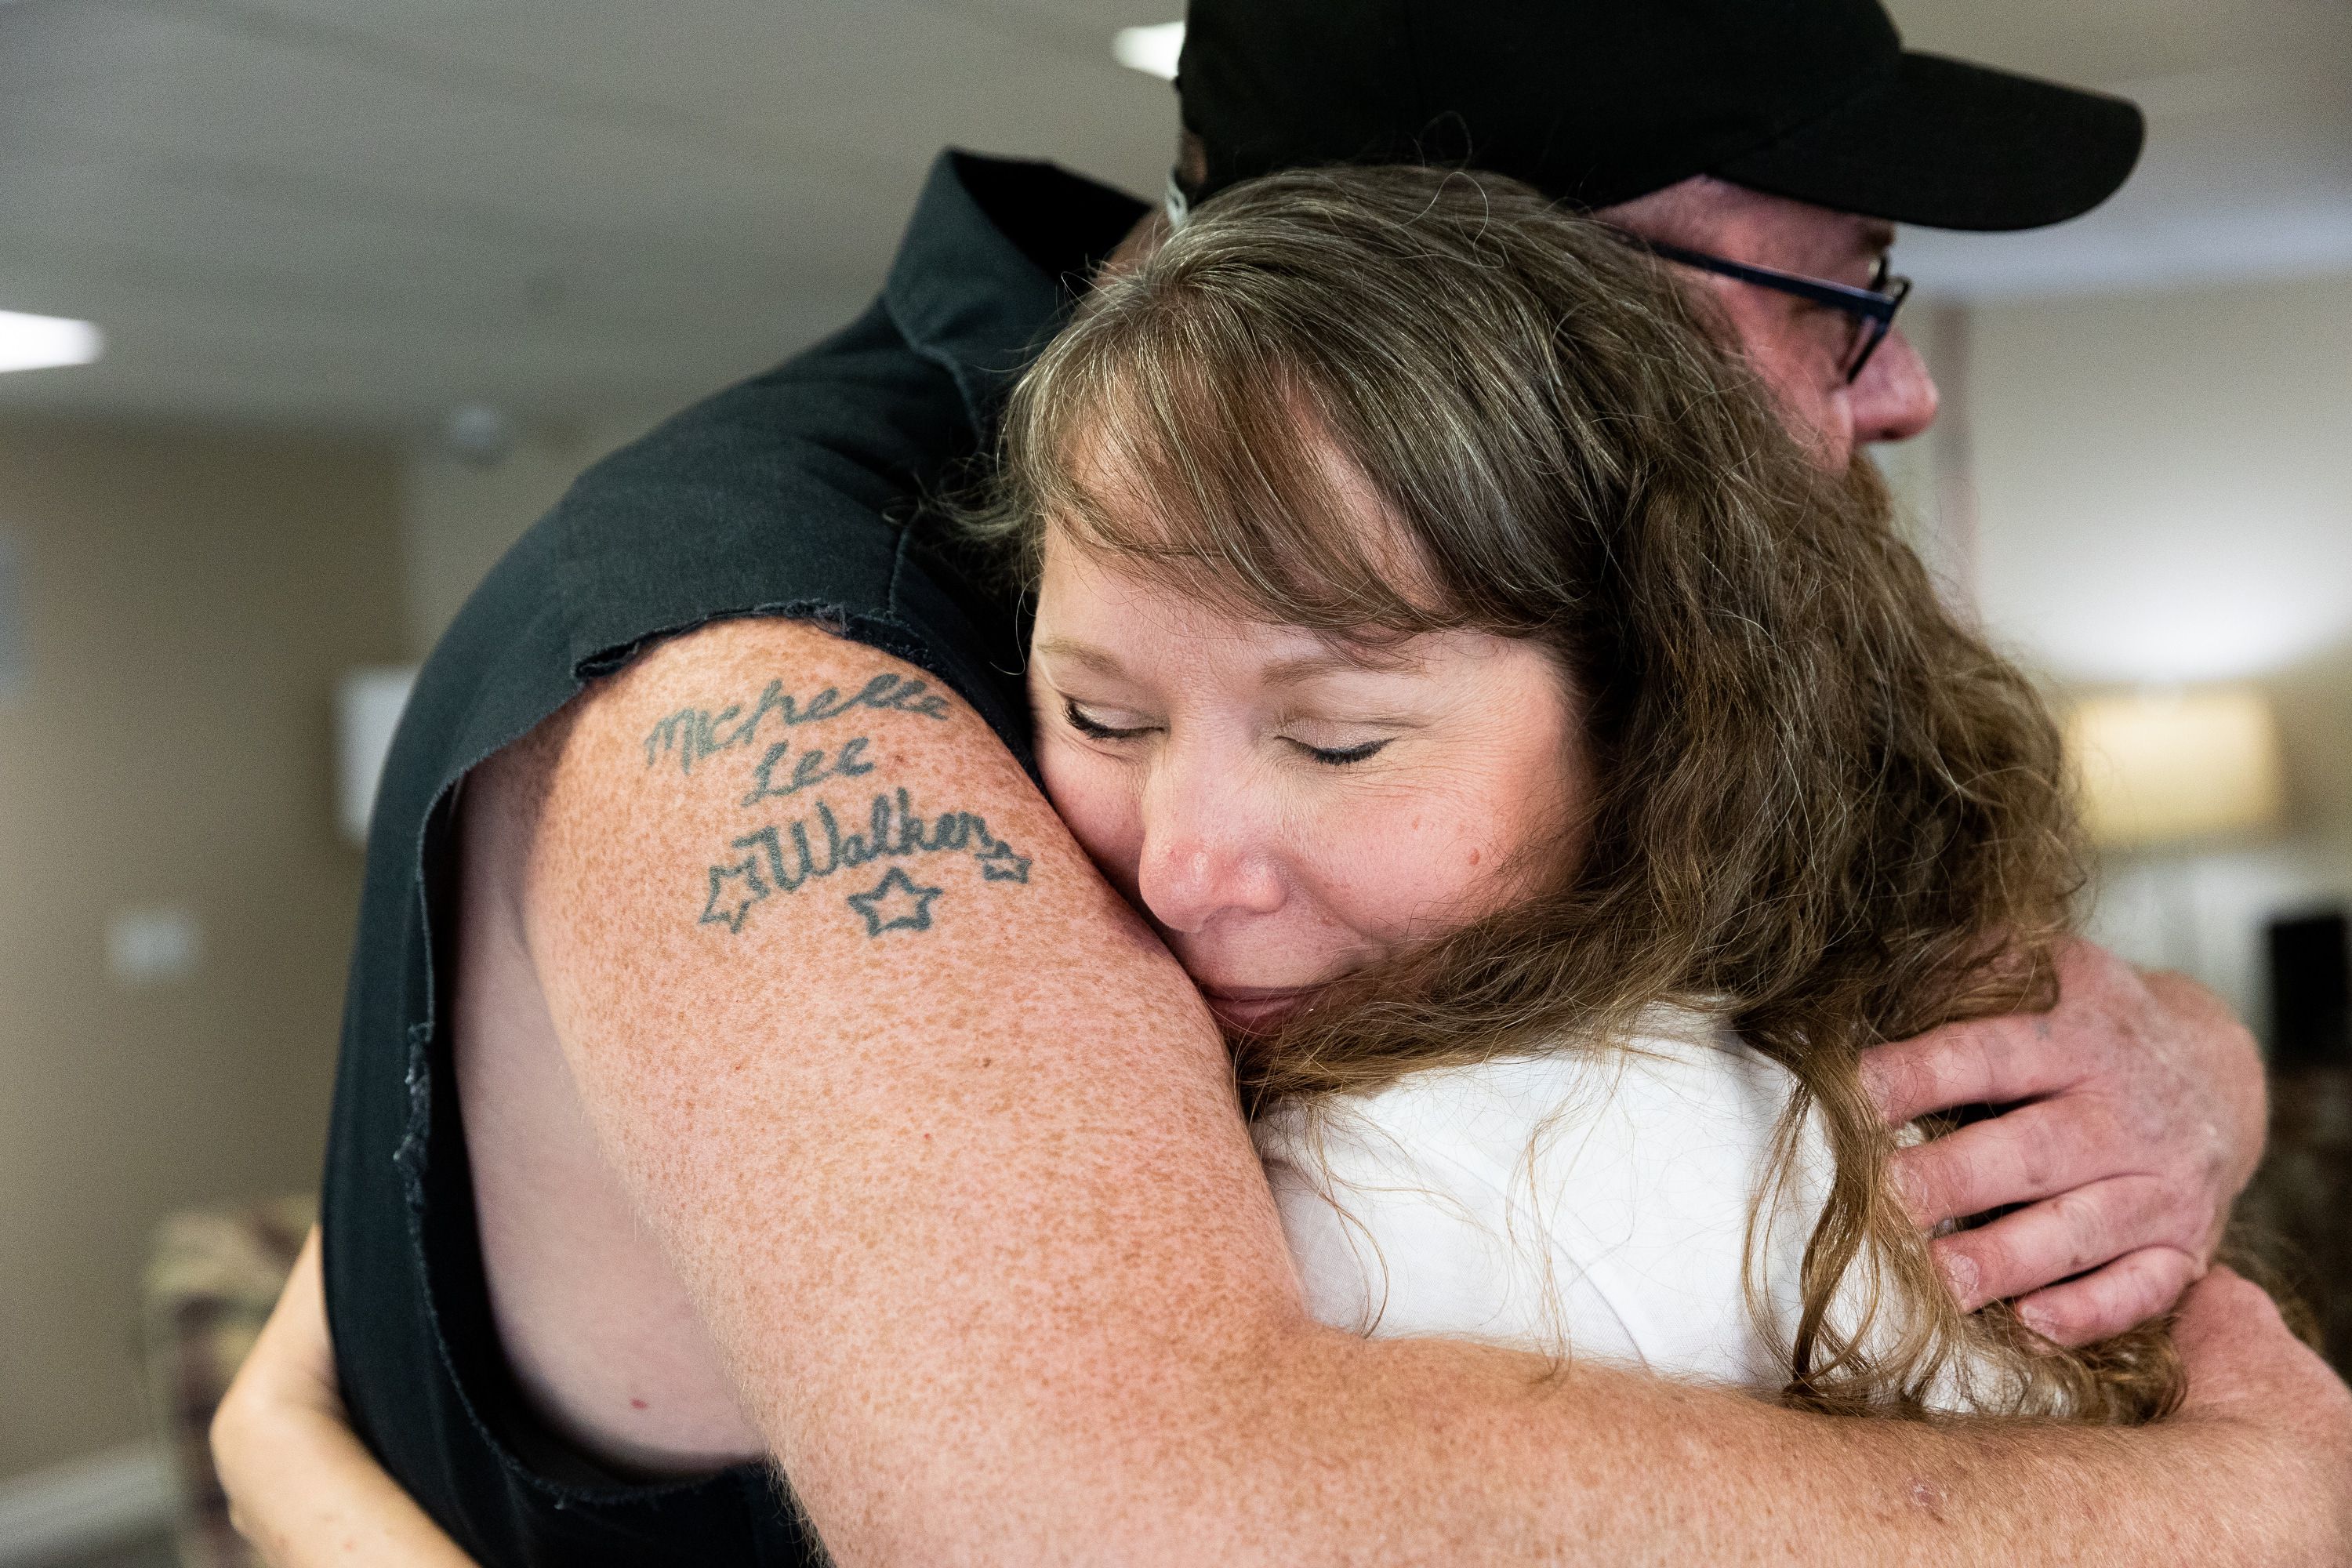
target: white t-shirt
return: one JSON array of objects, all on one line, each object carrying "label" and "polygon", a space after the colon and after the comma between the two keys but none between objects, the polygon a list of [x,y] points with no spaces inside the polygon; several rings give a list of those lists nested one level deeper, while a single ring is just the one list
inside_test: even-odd
[{"label": "white t-shirt", "polygon": [[1705,1014],[1657,1006],[1629,1044],[1415,1072],[1376,1092],[1323,1101],[1317,1136],[1295,1108],[1264,1119],[1255,1130],[1312,1311],[1325,1323],[1383,1336],[1438,1334],[1500,1342],[1766,1390],[1780,1387],[1801,1307],[1801,1259],[1827,1194],[1832,1164],[1817,1118],[1809,1120],[1771,1213],[1757,1233],[1761,1323],[1750,1310],[1744,1262],[1751,1210],[1771,1173],[1775,1130],[1793,1087],[1790,1075]]}]

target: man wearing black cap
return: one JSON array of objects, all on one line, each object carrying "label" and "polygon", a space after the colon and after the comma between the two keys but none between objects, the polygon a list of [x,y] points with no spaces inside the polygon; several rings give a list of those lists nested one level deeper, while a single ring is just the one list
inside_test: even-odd
[{"label": "man wearing black cap", "polygon": [[[1171,210],[1279,167],[1339,163],[1454,162],[1510,174],[1625,230],[1686,269],[1826,465],[1843,466],[1861,444],[1914,437],[1935,417],[1937,388],[1892,319],[1910,287],[1886,262],[1897,222],[1982,232],[2034,228],[2080,216],[2124,184],[2143,145],[2143,118],[2129,101],[1906,49],[1877,0],[1661,0],[1641,5],[1578,5],[1551,0],[1386,0],[1352,5],[1192,0],[1178,79],[1185,132]],[[2142,977],[2085,943],[2070,954],[2062,1006],[2053,1016],[1973,1026],[1881,1053],[1881,1095],[1898,1120],[1967,1102],[2039,1104],[1907,1156],[1924,1224],[2063,1195],[1937,1244],[1968,1306],[2016,1296],[2034,1326],[2070,1343],[2087,1342],[2162,1311],[2202,1268],[2231,1200],[2251,1174],[2263,1140],[2261,1068],[2249,1037],[2200,989],[2175,975]],[[2119,1136],[2125,1123],[2154,1134],[2147,1142]]]},{"label": "man wearing black cap", "polygon": [[[2128,176],[2143,142],[2141,115],[2126,101],[1905,49],[1877,0],[1816,0],[1803,5],[1679,0],[1641,5],[1577,5],[1550,0],[1380,0],[1349,6],[1195,0],[1178,78],[1187,141],[1179,195],[1192,200],[1274,168],[1331,163],[1456,162],[1504,173],[1643,235],[1707,251],[1691,263],[1744,286],[1717,292],[1752,355],[1842,462],[1853,443],[1915,435],[1934,416],[1934,388],[1898,336],[1880,349],[1874,376],[1852,351],[1817,371],[1801,363],[1839,308],[1871,307],[1846,296],[1835,307],[1721,263],[1739,260],[1885,295],[1875,270],[1898,222],[1968,230],[2019,230],[2062,222],[2096,206]],[[1884,336],[1884,316],[1856,346],[1864,353]]]},{"label": "man wearing black cap", "polygon": [[[592,472],[487,581],[425,669],[380,795],[324,1195],[325,1291],[349,1417],[383,1462],[473,1556],[493,1563],[796,1563],[816,1551],[755,1457],[772,1454],[835,1560],[847,1563],[1792,1561],[2203,1562],[2208,1531],[2246,1558],[2336,1561],[2352,1546],[2352,1400],[2242,1281],[2206,1279],[2181,1309],[2190,1406],[2146,1432],[1831,1421],[1593,1365],[1562,1380],[1515,1354],[1444,1342],[1360,1342],[1307,1321],[1214,1033],[1181,974],[1093,875],[1029,784],[1009,608],[974,591],[910,504],[982,443],[1004,379],[1143,213],[1127,198],[1048,170],[955,155],[941,162],[876,310],[833,341],[681,417]],[[1435,156],[1505,170],[1612,216],[1704,285],[1826,462],[1927,423],[1934,392],[1889,321],[1901,289],[1878,273],[1889,219],[2016,227],[2083,211],[2122,179],[2138,142],[2129,106],[1906,54],[1870,0],[1532,5],[1201,0],[1182,67],[1192,198],[1261,169],[1306,162]],[[2260,1091],[2240,1032],[2192,991],[2147,986],[2090,949],[2070,959],[2057,1013],[1892,1048],[1879,1067],[1891,1116],[1956,1102],[2032,1100],[1911,1158],[1922,1217],[2030,1205],[1946,1252],[1963,1295],[2033,1295],[2052,1332],[2079,1338],[2159,1308],[2196,1272],[2259,1141]],[[710,846],[738,842],[742,807],[831,769],[982,816],[1023,852],[1024,898],[985,924],[944,902],[918,950],[877,947],[809,900],[772,900],[750,925]]]}]

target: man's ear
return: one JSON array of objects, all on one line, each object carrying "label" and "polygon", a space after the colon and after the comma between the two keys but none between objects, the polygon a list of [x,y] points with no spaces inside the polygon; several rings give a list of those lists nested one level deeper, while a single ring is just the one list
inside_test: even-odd
[{"label": "man's ear", "polygon": [[1188,129],[1181,131],[1175,168],[1178,183],[1188,196],[1195,195],[1207,180],[1208,169],[1205,144],[1197,133]]}]

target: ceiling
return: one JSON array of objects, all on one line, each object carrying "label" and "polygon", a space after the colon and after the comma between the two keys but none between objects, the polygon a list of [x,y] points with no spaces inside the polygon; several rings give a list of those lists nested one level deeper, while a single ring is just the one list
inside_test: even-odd
[{"label": "ceiling", "polygon": [[[1110,61],[1116,27],[1169,19],[1181,0],[0,0],[0,308],[97,319],[111,346],[97,365],[0,376],[0,405],[422,430],[457,403],[486,401],[528,420],[562,421],[669,406],[774,359],[853,313],[875,286],[929,158],[945,143],[1047,156],[1140,191],[1157,186],[1173,139],[1171,89]],[[2151,150],[2132,186],[2093,217],[2037,237],[1907,237],[1905,267],[1946,293],[2138,285],[2352,266],[2352,0],[1899,0],[1894,7],[1912,45],[2130,92],[2151,110]]]},{"label": "ceiling", "polygon": [[2149,117],[2148,147],[2130,183],[2104,206],[2076,222],[2032,235],[1987,237],[1911,231],[1902,244],[1902,264],[1927,288],[1959,294],[2133,288],[2352,268],[2352,0],[1895,0],[1892,6],[1911,46],[2116,91],[2139,102]]}]

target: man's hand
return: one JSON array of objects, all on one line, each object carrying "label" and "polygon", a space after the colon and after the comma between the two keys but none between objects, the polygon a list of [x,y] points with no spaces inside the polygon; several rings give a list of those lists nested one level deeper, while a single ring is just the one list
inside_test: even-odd
[{"label": "man's hand", "polygon": [[2177,973],[2142,974],[2095,944],[2071,942],[2059,954],[2060,1003],[2050,1012],[1958,1024],[1865,1054],[1864,1079],[1890,1123],[1979,1102],[2013,1109],[1896,1155],[1896,1179],[1916,1218],[1926,1226],[2025,1204],[1990,1225],[1937,1238],[1933,1247],[1947,1279],[1966,1310],[2012,1297],[2027,1324],[2054,1342],[2074,1346],[2106,1337],[2165,1310],[2207,1268],[2233,1200],[2258,1163],[2266,1120],[2263,1068],[2252,1037],[2209,992]]},{"label": "man's hand", "polygon": [[[2310,1349],[2293,1337],[2266,1293],[2226,1268],[2213,1268],[2180,1301],[2174,1336],[2189,1374],[2187,1399],[2171,1425],[2201,1440],[2227,1429],[2267,1452],[2256,1471],[2284,1483],[2273,1492],[2310,1531],[2305,1550],[2284,1561],[2339,1563],[2352,1561],[2352,1393]],[[2229,1550],[2229,1526],[2217,1521],[2211,1538],[2211,1562],[2252,1560],[2253,1552]]]}]

